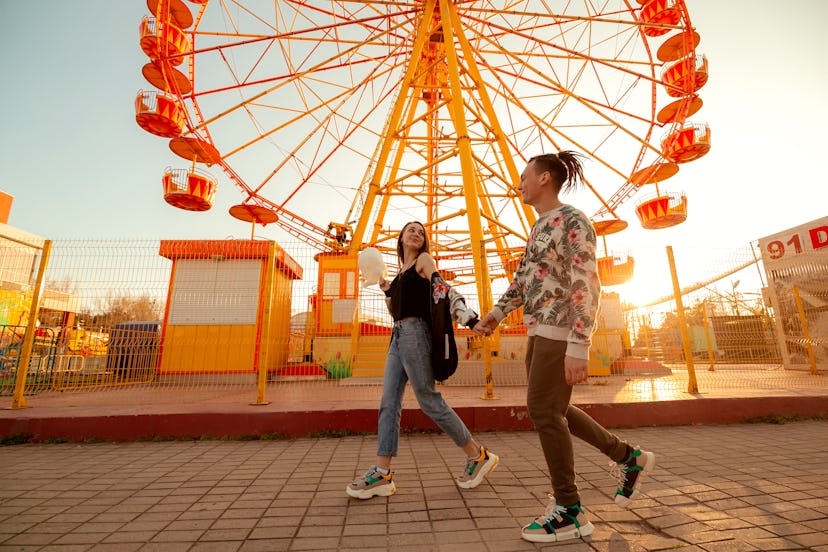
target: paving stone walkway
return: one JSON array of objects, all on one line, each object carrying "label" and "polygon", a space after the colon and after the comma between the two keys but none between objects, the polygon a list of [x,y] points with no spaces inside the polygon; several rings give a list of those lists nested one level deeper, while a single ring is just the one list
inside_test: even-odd
[{"label": "paving stone walkway", "polygon": [[828,552],[828,421],[805,421],[785,424],[748,424],[633,428],[616,430],[623,438],[657,453],[657,466],[631,511],[617,507],[612,500],[615,483],[608,473],[606,457],[576,441],[576,456],[582,500],[596,531],[589,537],[555,545],[537,545],[520,540],[519,527],[544,510],[549,484],[537,436],[533,431],[503,431],[478,434],[478,438],[501,457],[501,464],[479,488],[460,491],[451,476],[461,468],[462,454],[444,434],[404,434],[394,467],[397,495],[361,501],[345,496],[344,486],[374,461],[375,435],[250,441],[196,441],[29,444],[0,447],[0,552],[9,551],[160,551],[215,552],[300,550],[489,551],[547,550],[616,552],[669,550],[723,552],[730,551],[802,550]]}]

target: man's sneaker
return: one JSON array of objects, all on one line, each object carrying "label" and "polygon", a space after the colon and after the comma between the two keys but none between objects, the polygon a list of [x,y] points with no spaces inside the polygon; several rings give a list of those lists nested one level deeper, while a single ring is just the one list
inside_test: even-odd
[{"label": "man's sneaker", "polygon": [[484,479],[497,465],[499,461],[499,457],[482,446],[480,448],[480,455],[477,459],[468,458],[462,472],[456,479],[457,485],[462,488],[469,489],[473,488],[479,485]]},{"label": "man's sneaker", "polygon": [[384,475],[378,471],[376,466],[372,466],[366,473],[346,487],[346,493],[352,497],[362,499],[368,499],[374,496],[392,496],[396,491],[396,487],[392,479],[392,473],[389,469],[388,475]]},{"label": "man's sneaker", "polygon": [[547,508],[543,516],[537,518],[530,524],[522,528],[521,536],[524,540],[541,543],[556,542],[578,538],[590,535],[594,530],[594,526],[587,520],[583,510],[579,504],[568,506],[557,504],[553,500]]},{"label": "man's sneaker", "polygon": [[637,449],[633,449],[626,460],[617,464],[611,462],[611,471],[618,481],[618,487],[615,494],[615,503],[620,506],[626,507],[638,496],[643,474],[652,470],[655,466],[655,456],[652,452],[648,452]]}]

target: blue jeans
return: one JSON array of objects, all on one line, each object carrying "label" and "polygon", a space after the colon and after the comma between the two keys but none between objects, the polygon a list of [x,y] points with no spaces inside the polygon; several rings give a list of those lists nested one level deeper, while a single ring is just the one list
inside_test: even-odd
[{"label": "blue jeans", "polygon": [[378,456],[396,456],[398,449],[402,400],[406,384],[409,381],[421,410],[427,415],[460,447],[471,441],[471,434],[457,414],[447,405],[442,396],[435,388],[431,363],[431,345],[430,330],[427,322],[420,318],[407,318],[394,323],[385,368],[382,396],[378,416]]}]

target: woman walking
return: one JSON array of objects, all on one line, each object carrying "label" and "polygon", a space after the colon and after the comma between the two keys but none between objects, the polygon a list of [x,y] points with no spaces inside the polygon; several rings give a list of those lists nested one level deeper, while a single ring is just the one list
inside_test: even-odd
[{"label": "woman walking", "polygon": [[[403,395],[407,381],[409,382],[420,407],[466,454],[463,470],[455,480],[460,488],[475,488],[496,466],[500,459],[474,439],[463,422],[436,389],[430,353],[432,345],[430,322],[432,297],[449,286],[442,279],[429,252],[429,243],[424,226],[418,222],[409,222],[402,229],[396,242],[400,271],[390,284],[382,277],[379,281],[394,321],[391,340],[385,365],[382,395],[378,416],[378,441],[376,462],[365,474],[347,486],[346,493],[354,498],[366,499],[376,496],[389,496],[397,492],[390,465],[393,457],[397,456]],[[467,307],[461,295],[451,288],[449,294],[452,317],[457,322],[472,328],[478,323],[478,315]]]}]

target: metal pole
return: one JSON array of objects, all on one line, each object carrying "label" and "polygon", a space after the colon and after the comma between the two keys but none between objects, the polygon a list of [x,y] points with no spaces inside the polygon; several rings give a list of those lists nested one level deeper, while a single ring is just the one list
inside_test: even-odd
[{"label": "metal pole", "polygon": [[698,393],[698,386],[695,374],[694,366],[688,331],[681,296],[681,289],[679,285],[672,247],[667,245],[667,255],[671,274],[676,305],[679,328],[682,340],[686,363],[688,371],[688,393]]},{"label": "metal pole", "polygon": [[806,344],[808,352],[810,365],[811,366],[810,373],[816,376],[817,372],[816,363],[808,327],[807,321],[799,292],[798,286],[794,285],[792,286],[798,312],[803,330],[803,334]]},{"label": "metal pole", "polygon": [[266,394],[267,374],[269,366],[269,354],[273,339],[271,322],[275,263],[275,242],[271,241],[269,244],[266,262],[264,283],[265,289],[261,291],[263,299],[261,326],[258,330],[257,381],[257,394],[256,401],[250,405],[268,405]]},{"label": "metal pole", "polygon": [[[446,55],[448,74],[448,82],[451,98],[448,108],[453,120],[454,128],[457,133],[457,148],[461,169],[473,258],[474,267],[481,313],[488,313],[492,306],[492,300],[484,234],[481,220],[478,190],[478,176],[475,170],[474,157],[464,115],[463,98],[464,94],[460,81],[460,70],[456,51],[452,48],[446,48]],[[455,33],[460,27],[454,28],[451,23],[458,23],[450,10],[451,4],[440,1],[440,7],[443,32],[447,44],[453,44]],[[483,399],[494,399],[490,349],[488,339],[484,343],[485,389]]]},{"label": "metal pole", "polygon": [[27,327],[18,362],[15,387],[13,397],[12,408],[26,408],[27,404],[24,394],[27,375],[35,336],[37,329],[37,319],[39,312],[40,297],[46,268],[48,264],[52,244],[51,240],[45,240],[42,248],[39,268],[31,302]]},{"label": "metal pole", "polygon": [[649,330],[648,326],[650,322],[649,316],[643,327],[644,338],[645,344],[645,358],[650,359],[650,345]]},{"label": "metal pole", "polygon": [[710,335],[709,320],[707,312],[708,310],[708,304],[706,300],[702,303],[703,315],[703,321],[706,341],[709,361],[709,371],[715,371],[714,360],[712,348],[711,336]]}]

